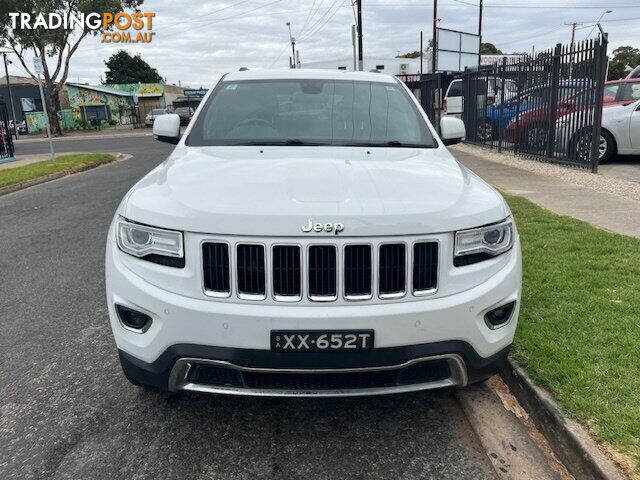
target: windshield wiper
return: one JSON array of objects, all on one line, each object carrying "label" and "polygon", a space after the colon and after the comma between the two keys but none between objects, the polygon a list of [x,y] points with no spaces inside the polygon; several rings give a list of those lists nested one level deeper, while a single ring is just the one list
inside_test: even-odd
[{"label": "windshield wiper", "polygon": [[393,140],[385,142],[374,142],[368,143],[364,142],[360,143],[355,143],[333,144],[339,146],[345,146],[368,147],[388,147],[411,148],[434,148],[434,145],[427,144],[409,143],[404,143],[397,140]]},{"label": "windshield wiper", "polygon": [[423,144],[408,143],[404,143],[397,140],[391,140],[393,141],[388,141],[385,143],[380,144],[381,146],[398,147],[403,147],[424,148],[428,148],[431,146]]},{"label": "windshield wiper", "polygon": [[327,145],[329,144],[314,142],[308,142],[298,139],[284,139],[280,140],[269,140],[259,141],[255,140],[245,141],[235,143],[227,144],[233,146],[318,146]]}]

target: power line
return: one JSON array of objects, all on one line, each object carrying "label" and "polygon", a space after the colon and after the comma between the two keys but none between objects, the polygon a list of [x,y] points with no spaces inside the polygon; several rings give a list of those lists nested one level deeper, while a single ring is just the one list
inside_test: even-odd
[{"label": "power line", "polygon": [[[271,5],[281,2],[283,0],[272,0],[272,1],[249,10],[235,14],[234,15],[222,18],[217,18],[210,21],[206,21],[204,25],[199,25],[194,29],[192,25],[188,26],[190,31],[197,30],[200,28],[222,22],[223,21],[232,20],[237,18],[241,16],[245,16],[247,13],[251,13]],[[175,35],[169,35],[167,36],[163,35],[164,39]],[[180,25],[181,32],[184,30],[184,26]]]},{"label": "power line", "polygon": [[[328,13],[332,10],[327,11],[311,29],[308,33],[303,36],[302,39],[307,39],[312,36],[320,32],[335,15],[340,9],[344,4],[345,0],[339,0],[335,0],[331,5],[330,9],[333,9],[337,4],[337,8],[330,14]],[[325,20],[324,17],[328,17]],[[340,5],[338,3],[340,1]]]},{"label": "power line", "polygon": [[[628,9],[640,8],[640,5],[631,5],[625,4],[621,5],[601,4],[579,5],[573,4],[558,4],[558,2],[552,3],[537,3],[534,5],[510,4],[501,4],[499,3],[485,4],[484,8],[526,9],[597,9],[610,8],[619,9],[630,8]],[[383,7],[400,7],[402,6],[409,7],[431,6],[433,2],[427,3],[422,2],[410,3],[392,3],[386,2],[384,3],[369,3],[370,6]],[[479,4],[464,0],[449,0],[452,2],[463,5],[477,8]]]},{"label": "power line", "polygon": [[308,38],[310,35],[315,34],[318,28],[333,9],[339,0],[334,0],[327,10],[316,20],[316,22],[311,25],[308,31],[300,38]]},{"label": "power line", "polygon": [[[298,33],[298,37],[300,37],[304,31],[311,17],[311,14],[316,4],[317,0],[313,0],[313,2],[310,9],[309,10],[306,18],[303,25]],[[323,3],[323,0],[321,0],[321,2],[319,6]]]}]

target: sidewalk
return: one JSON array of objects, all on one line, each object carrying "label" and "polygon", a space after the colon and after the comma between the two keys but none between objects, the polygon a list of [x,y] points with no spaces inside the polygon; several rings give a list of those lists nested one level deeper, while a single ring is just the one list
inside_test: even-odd
[{"label": "sidewalk", "polygon": [[[149,128],[139,128],[141,129],[129,130],[96,130],[65,132],[63,136],[59,137],[53,137],[52,140],[55,141],[97,138],[112,138],[125,137],[148,136],[152,136],[152,130]],[[17,140],[14,139],[14,145],[19,145],[25,143],[49,141],[45,135],[39,134],[33,134],[29,135],[23,135]]]},{"label": "sidewalk", "polygon": [[[449,147],[450,151],[459,161],[492,185],[516,195],[520,195],[545,208],[559,214],[566,215],[585,221],[595,226],[614,232],[634,237],[640,238],[640,201],[601,191],[554,176],[532,172],[496,161],[496,153],[479,147],[474,147],[466,144]],[[566,178],[571,178],[578,174],[568,167]],[[621,182],[621,191],[626,186],[626,182]],[[525,161],[536,162],[534,159]],[[502,154],[506,157],[511,154]]]}]

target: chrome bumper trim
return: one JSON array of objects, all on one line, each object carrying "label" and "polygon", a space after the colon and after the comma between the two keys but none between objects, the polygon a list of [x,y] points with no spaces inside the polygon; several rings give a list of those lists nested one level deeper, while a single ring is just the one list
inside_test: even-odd
[{"label": "chrome bumper trim", "polygon": [[[246,367],[237,365],[224,361],[194,358],[182,358],[177,360],[170,374],[168,387],[170,391],[190,391],[217,394],[248,396],[277,397],[338,397],[369,396],[402,393],[456,386],[467,386],[467,375],[464,360],[459,355],[447,354],[413,359],[401,364],[388,366],[335,369],[279,369]],[[191,383],[186,380],[190,369],[197,364],[205,364],[221,366],[241,371],[253,372],[284,373],[341,373],[392,370],[404,368],[414,364],[443,359],[447,360],[452,374],[448,379],[429,382],[395,386],[358,389],[316,390],[256,389],[252,388],[215,386]]]}]

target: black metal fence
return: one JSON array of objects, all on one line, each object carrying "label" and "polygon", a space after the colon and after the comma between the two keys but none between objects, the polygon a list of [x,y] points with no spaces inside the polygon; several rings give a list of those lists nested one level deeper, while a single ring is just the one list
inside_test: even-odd
[{"label": "black metal fence", "polygon": [[[10,158],[14,156],[14,148],[12,136],[13,131],[10,127],[9,117],[5,103],[0,102],[0,160],[6,158]],[[13,128],[16,128],[15,124]]]},{"label": "black metal fence", "polygon": [[557,45],[554,49],[542,52],[525,60],[509,62],[505,59],[499,64],[479,69],[467,70],[463,73],[463,118],[467,131],[466,141],[472,143],[509,151],[541,160],[573,165],[597,171],[599,151],[604,82],[607,63],[606,51],[607,43],[606,38],[581,42],[576,45]]},{"label": "black metal fence", "polygon": [[402,75],[396,76],[406,84],[420,103],[434,127],[439,131],[439,125],[442,109],[442,98],[454,77],[452,74],[443,73],[439,73],[435,75],[430,74]]}]

